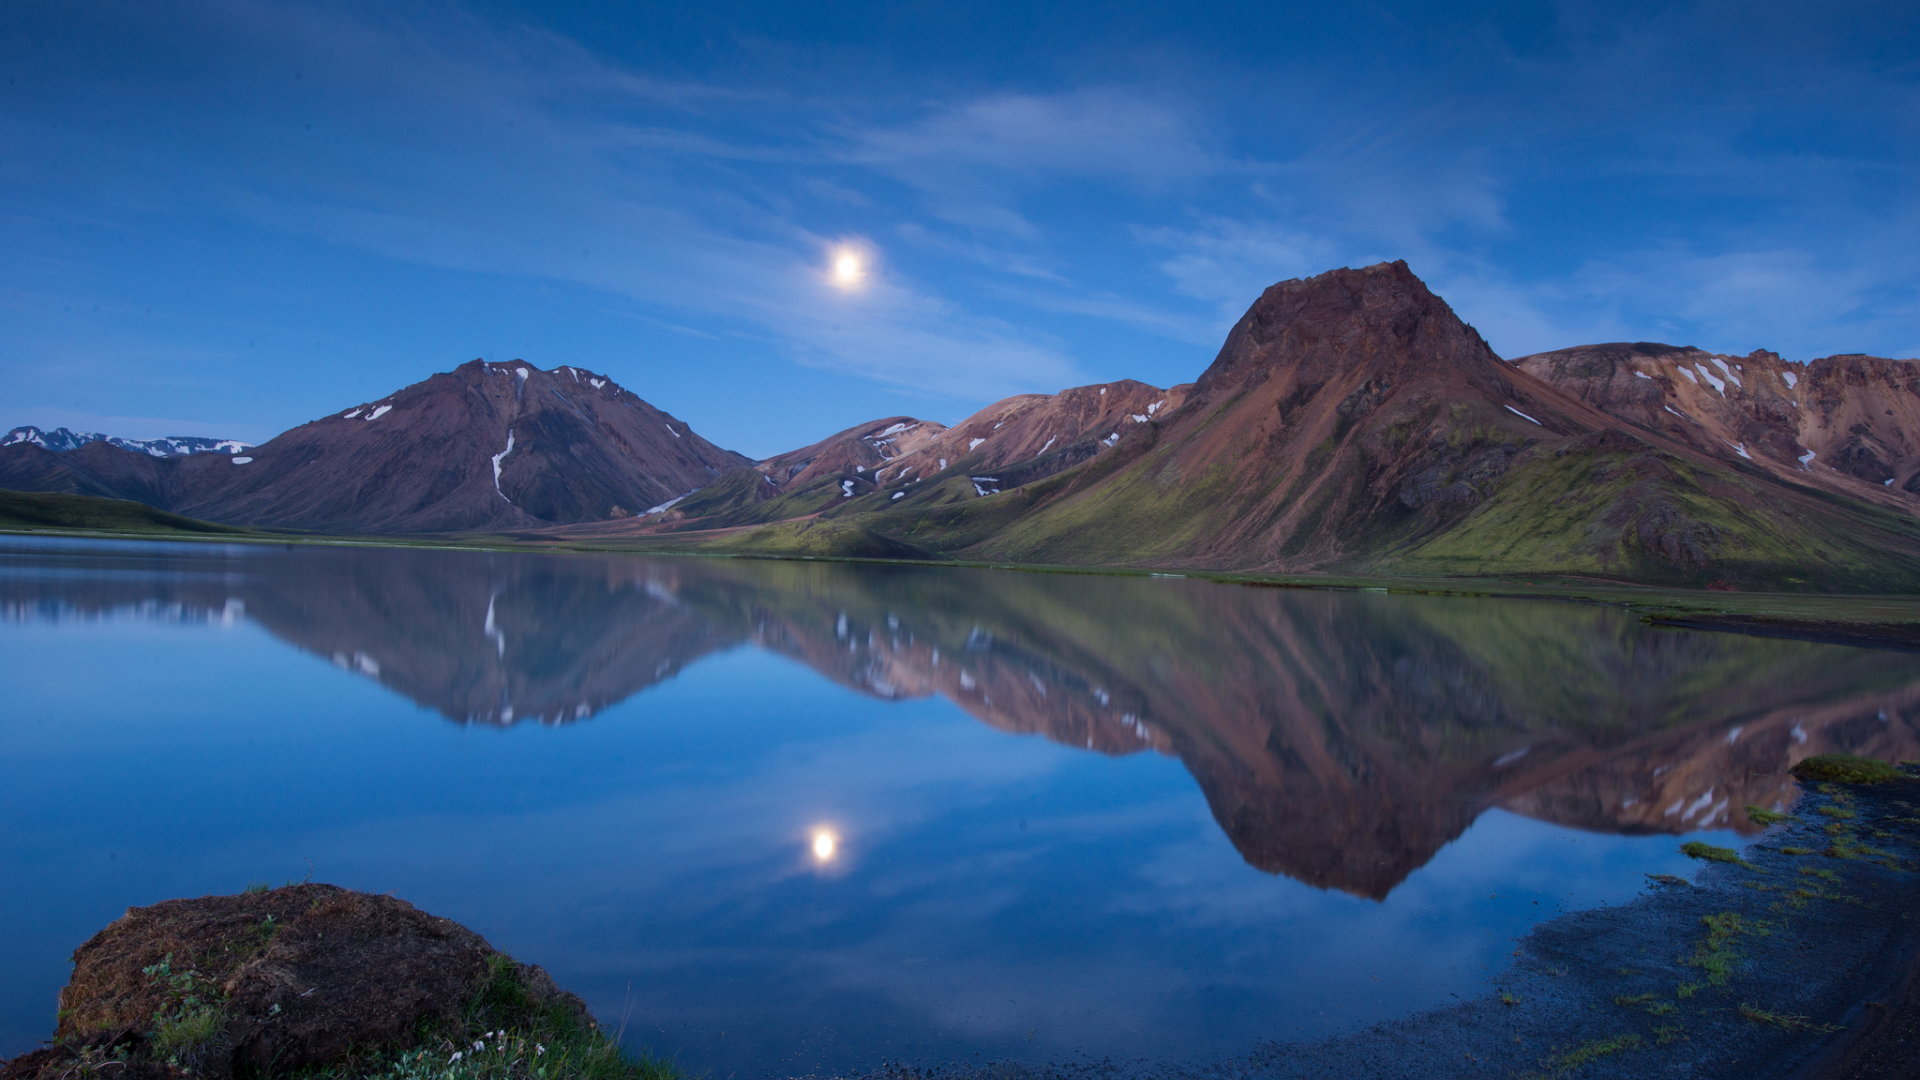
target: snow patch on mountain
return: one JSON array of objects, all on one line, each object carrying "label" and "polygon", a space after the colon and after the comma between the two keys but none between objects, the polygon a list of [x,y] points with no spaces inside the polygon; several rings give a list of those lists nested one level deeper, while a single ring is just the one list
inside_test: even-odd
[{"label": "snow patch on mountain", "polygon": [[510,427],[506,447],[499,453],[491,457],[496,492],[502,499],[511,503],[511,499],[506,496],[500,487],[500,480],[502,468],[502,460],[511,453],[514,445],[514,433]]}]

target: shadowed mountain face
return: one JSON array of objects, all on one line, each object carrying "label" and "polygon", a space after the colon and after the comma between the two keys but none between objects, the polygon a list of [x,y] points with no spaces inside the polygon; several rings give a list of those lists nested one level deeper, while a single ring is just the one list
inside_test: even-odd
[{"label": "shadowed mountain face", "polygon": [[1752,831],[1742,807],[1783,805],[1795,796],[1786,768],[1807,755],[1841,750],[1891,759],[1920,758],[1920,657],[1790,641],[1644,627],[1623,611],[1552,603],[1409,597],[1246,587],[1182,580],[1044,575],[936,568],[337,549],[138,545],[78,556],[71,547],[9,548],[0,559],[0,615],[13,619],[89,617],[117,611],[188,620],[254,620],[284,640],[463,723],[571,722],[588,718],[718,651],[749,644],[794,657],[840,685],[887,700],[943,695],[989,726],[1111,756],[1147,751],[1177,757],[1194,777],[1221,827],[1250,864],[1320,886],[1381,898],[1491,806],[1601,832],[1676,832],[1712,826]]},{"label": "shadowed mountain face", "polygon": [[345,533],[437,532],[512,529],[625,518],[686,494],[750,460],[705,441],[679,421],[602,376],[569,366],[546,372],[526,363],[489,363],[476,360],[380,399],[304,424],[242,454],[208,453],[158,459],[95,441],[65,453],[25,443],[0,448],[0,487],[131,499],[185,515],[231,524]]}]

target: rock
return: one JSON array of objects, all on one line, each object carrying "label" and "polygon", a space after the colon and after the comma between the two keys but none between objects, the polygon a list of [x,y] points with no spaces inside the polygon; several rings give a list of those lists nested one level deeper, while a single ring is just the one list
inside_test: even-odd
[{"label": "rock", "polygon": [[172,900],[129,911],[76,950],[74,975],[62,992],[54,1046],[7,1062],[3,1080],[51,1080],[88,1055],[124,1058],[143,1075],[266,1076],[345,1063],[414,1046],[423,1039],[465,1034],[466,1022],[482,1013],[505,1026],[513,1013],[558,1015],[580,1029],[593,1030],[594,1022],[580,998],[559,989],[542,969],[517,963],[461,924],[422,912],[404,900],[318,884],[305,884],[238,895]]}]

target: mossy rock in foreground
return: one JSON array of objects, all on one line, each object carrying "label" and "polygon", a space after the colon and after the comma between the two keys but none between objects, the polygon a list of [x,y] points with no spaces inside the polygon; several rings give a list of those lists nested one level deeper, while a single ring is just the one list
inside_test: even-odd
[{"label": "mossy rock in foreground", "polygon": [[1791,768],[1792,774],[1804,782],[1830,782],[1852,784],[1870,784],[1902,779],[1907,776],[1892,764],[1875,759],[1843,754],[1828,754],[1807,758]]},{"label": "mossy rock in foreground", "polygon": [[[486,1077],[608,1078],[657,1077],[671,1070],[628,1058],[598,1028],[581,999],[560,989],[539,967],[519,964],[458,923],[424,913],[402,900],[313,883],[163,903],[130,910],[75,951],[73,976],[62,992],[54,1045],[0,1065],[0,1080],[50,1080],[83,1076],[254,1078],[408,1077],[427,1072],[457,1080],[472,1069],[475,1042],[487,1046]],[[508,1046],[527,1068],[507,1068]]]}]

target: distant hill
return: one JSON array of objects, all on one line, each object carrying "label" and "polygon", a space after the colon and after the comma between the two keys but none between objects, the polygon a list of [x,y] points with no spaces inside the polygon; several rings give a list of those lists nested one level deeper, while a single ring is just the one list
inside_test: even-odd
[{"label": "distant hill", "polygon": [[47,432],[32,425],[13,428],[0,441],[0,447],[24,443],[55,451],[74,450],[89,443],[102,442],[124,449],[159,457],[207,452],[231,454],[242,453],[252,445],[236,440],[188,436],[173,436],[144,440],[122,438],[98,433],[74,432],[62,426]]},{"label": "distant hill", "polygon": [[308,422],[240,455],[197,454],[179,458],[154,458],[95,441],[62,453],[26,443],[0,448],[0,487],[134,499],[159,508],[228,523],[339,533],[455,532],[520,529],[631,516],[710,484],[719,474],[752,463],[701,438],[689,426],[601,376],[572,366],[545,372],[527,363],[488,363],[476,360],[384,397]]},{"label": "distant hill", "polygon": [[1056,394],[1020,394],[991,404],[952,427],[908,417],[890,417],[849,428],[812,445],[765,460],[675,504],[649,523],[668,531],[700,530],[772,522],[825,513],[838,514],[851,505],[871,510],[874,501],[863,497],[880,492],[888,505],[913,495],[915,504],[961,502],[1030,483],[1073,468],[1113,448],[1130,428],[1166,416],[1184,402],[1189,386],[1162,389],[1131,380],[1066,389]]},{"label": "distant hill", "polygon": [[62,494],[34,493],[0,490],[0,529],[36,531],[41,530],[77,530],[102,532],[210,535],[246,535],[252,531],[189,518],[159,510],[138,502]]}]

